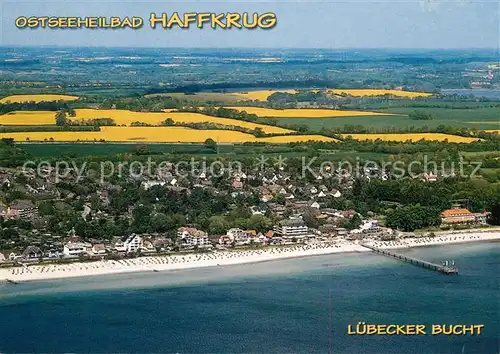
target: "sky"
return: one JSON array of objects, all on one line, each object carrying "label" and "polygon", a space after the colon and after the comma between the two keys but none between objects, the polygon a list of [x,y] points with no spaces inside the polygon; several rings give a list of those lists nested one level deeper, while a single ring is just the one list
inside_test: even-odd
[{"label": "sky", "polygon": [[[430,48],[500,48],[500,2],[495,0],[381,0],[377,1],[361,0],[243,1],[209,1],[205,0],[183,1],[122,1],[100,0],[75,1],[67,0],[51,1],[35,0],[0,0],[1,7],[0,26],[1,46],[19,45],[26,46],[102,46],[125,47],[194,47],[215,48],[234,47],[267,48]],[[19,29],[15,27],[15,19],[20,16],[141,16],[147,21],[151,12],[157,13],[214,12],[256,12],[260,13],[274,12],[279,20],[276,27],[270,30],[221,30],[191,28],[187,30],[177,28],[172,30],[152,29],[148,24],[137,30],[128,29],[118,30]]]}]

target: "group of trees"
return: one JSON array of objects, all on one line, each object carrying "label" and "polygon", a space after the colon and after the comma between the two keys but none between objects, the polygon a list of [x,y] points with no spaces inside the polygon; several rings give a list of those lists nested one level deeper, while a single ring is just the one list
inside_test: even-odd
[{"label": "group of trees", "polygon": [[69,110],[70,108],[69,104],[64,101],[36,102],[33,101],[29,102],[16,103],[12,102],[0,103],[0,115],[15,111],[50,111]]},{"label": "group of trees", "polygon": [[251,122],[255,122],[258,120],[258,116],[255,114],[247,113],[245,110],[241,111],[233,109],[222,107],[209,106],[207,107],[183,107],[180,111],[200,113],[201,114],[206,114],[212,116],[224,118],[229,118],[233,119],[246,121]]},{"label": "group of trees", "polygon": [[188,127],[193,129],[206,130],[226,130],[237,131],[248,134],[252,134],[256,137],[272,136],[277,134],[266,134],[259,126],[253,129],[247,128],[240,126],[221,124],[216,123],[212,122],[199,122],[193,123],[181,122],[175,123],[172,118],[168,118],[162,122],[162,125],[167,126],[175,126]]},{"label": "group of trees", "polygon": [[386,217],[386,226],[404,231],[415,231],[413,230],[434,226],[439,226],[441,223],[440,210],[435,207],[427,206],[422,206],[418,204],[400,207],[388,211]]},{"label": "group of trees", "polygon": [[433,118],[432,114],[428,112],[425,111],[415,110],[408,115],[411,120],[432,120]]},{"label": "group of trees", "polygon": [[100,117],[89,119],[69,119],[66,117],[75,117],[76,115],[75,109],[71,109],[65,110],[59,110],[55,116],[55,120],[56,126],[62,127],[79,126],[89,126],[94,127],[97,129],[101,126],[116,126],[115,121],[111,118],[104,117]]}]

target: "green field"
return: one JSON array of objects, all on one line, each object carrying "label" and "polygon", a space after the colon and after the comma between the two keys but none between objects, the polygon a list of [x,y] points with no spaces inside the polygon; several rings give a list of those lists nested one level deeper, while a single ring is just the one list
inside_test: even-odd
[{"label": "green field", "polygon": [[254,154],[297,154],[296,149],[280,144],[276,145],[266,144],[257,145],[245,144],[238,145],[226,144],[218,144],[217,152],[201,144],[155,144],[113,143],[49,143],[22,143],[16,145],[32,156],[37,157],[68,157],[73,158],[87,156],[109,156],[121,154],[136,154],[140,146],[146,146],[148,155],[161,154],[178,154],[201,155],[230,154],[232,156]]},{"label": "green field", "polygon": [[[16,145],[32,156],[39,157],[56,157],[54,156],[67,157],[98,156],[107,156],[121,154],[128,154],[135,153],[141,144],[135,144],[89,143],[25,143]],[[197,154],[197,153],[214,154],[211,150],[205,147],[201,144],[147,144],[147,150],[149,154],[176,153],[182,153]],[[225,146],[220,146],[221,150],[229,148]]]},{"label": "green field", "polygon": [[[490,108],[464,109],[434,108],[401,108],[379,109],[379,112],[385,112],[393,114],[404,114],[401,116],[371,116],[349,117],[323,118],[277,118],[276,120],[279,125],[305,125],[309,126],[311,131],[317,131],[323,128],[341,128],[347,125],[360,125],[376,129],[392,129],[399,130],[413,127],[418,128],[427,127],[432,130],[441,125],[448,126],[452,126],[456,128],[474,128],[483,130],[492,129],[500,129],[500,108]],[[412,120],[407,115],[416,110],[430,113],[434,118],[431,120]]]},{"label": "green field", "polygon": [[[76,158],[88,156],[94,156],[98,157],[109,156],[113,156],[123,154],[135,154],[140,144],[88,143],[25,143],[16,145],[25,151],[30,155],[36,158]],[[308,156],[311,150],[306,147],[294,147],[281,145],[267,145],[219,145],[218,153],[233,158],[264,155],[272,157],[276,156],[280,156],[288,158]],[[216,152],[206,147],[202,144],[147,144],[148,155],[161,154],[171,154],[180,155],[185,154],[201,156],[215,156]],[[334,161],[352,158],[355,156],[361,159],[370,159],[374,160],[382,158],[386,158],[389,154],[374,152],[360,152],[352,150],[320,150],[315,153],[330,160]],[[272,160],[268,162],[272,165]]]}]

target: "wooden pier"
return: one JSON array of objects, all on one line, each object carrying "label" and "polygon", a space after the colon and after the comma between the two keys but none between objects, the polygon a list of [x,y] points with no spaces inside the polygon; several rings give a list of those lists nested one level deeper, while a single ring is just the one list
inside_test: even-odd
[{"label": "wooden pier", "polygon": [[403,255],[386,250],[378,248],[364,244],[361,244],[361,246],[368,248],[377,253],[400,260],[404,262],[412,264],[417,266],[449,275],[454,275],[458,274],[458,269],[454,266],[450,266],[440,265],[433,263],[414,258]]}]

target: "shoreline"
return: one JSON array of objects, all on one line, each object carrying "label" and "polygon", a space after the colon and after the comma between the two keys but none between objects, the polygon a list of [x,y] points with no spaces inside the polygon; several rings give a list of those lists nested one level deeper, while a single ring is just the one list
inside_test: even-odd
[{"label": "shoreline", "polygon": [[[0,269],[0,284],[10,282],[19,283],[93,276],[133,273],[179,271],[177,270],[256,263],[293,258],[343,253],[356,253],[371,252],[369,248],[364,247],[356,241],[341,241],[330,244],[316,244],[296,245],[279,248],[233,251],[219,251],[201,254],[193,253],[184,255],[140,257],[131,259],[112,260],[89,262],[78,262],[65,264],[35,265]],[[384,241],[368,240],[363,243],[383,249],[404,249],[416,247],[437,246],[475,242],[484,242],[500,240],[500,232],[495,230],[490,232],[460,233],[445,234],[433,237],[410,238],[393,241]]]},{"label": "shoreline", "polygon": [[383,249],[406,249],[418,247],[426,247],[453,244],[463,244],[471,242],[492,241],[500,241],[500,231],[487,231],[481,232],[468,233],[464,232],[460,233],[454,233],[438,234],[434,237],[407,238],[395,241],[375,241],[375,240],[364,242],[368,245]]}]

